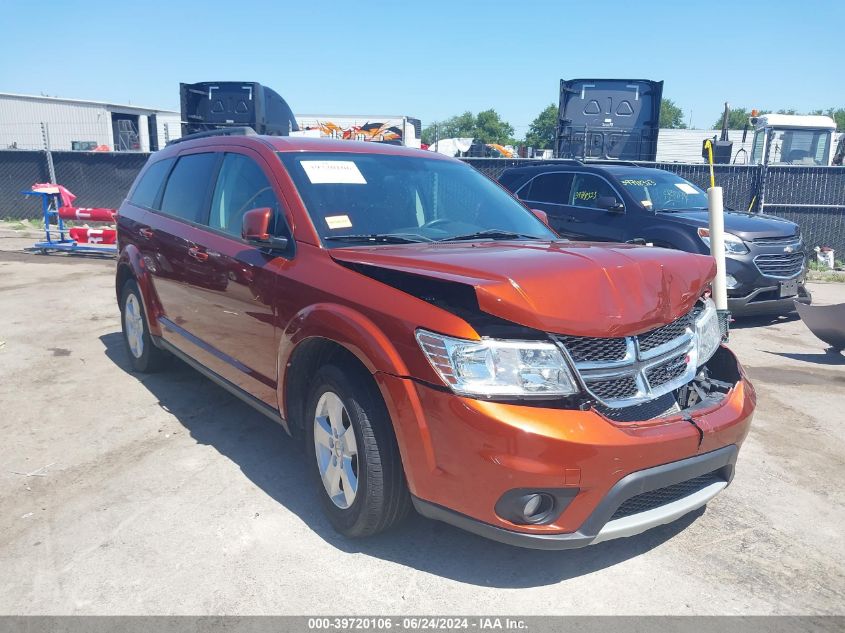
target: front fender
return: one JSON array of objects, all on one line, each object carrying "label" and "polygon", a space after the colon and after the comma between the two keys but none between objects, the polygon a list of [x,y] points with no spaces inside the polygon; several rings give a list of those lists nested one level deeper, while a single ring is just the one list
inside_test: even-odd
[{"label": "front fender", "polygon": [[309,306],[295,315],[281,334],[279,350],[279,398],[280,410],[285,411],[284,390],[288,365],[293,352],[301,342],[315,337],[329,340],[342,346],[358,358],[371,374],[382,372],[405,377],[409,374],[408,368],[391,341],[373,321],[352,308],[334,303],[321,303]]},{"label": "front fender", "polygon": [[310,306],[296,314],[280,336],[277,395],[280,410],[287,420],[290,416],[288,406],[292,399],[286,393],[290,360],[299,345],[311,339],[324,339],[339,345],[355,356],[373,376],[384,400],[391,418],[411,490],[416,491],[417,472],[409,464],[425,464],[425,471],[437,470],[429,431],[412,381],[406,378],[412,374],[393,342],[375,322],[353,308],[333,303],[323,303]]},{"label": "front fender", "polygon": [[[119,302],[122,285],[129,276],[135,280],[139,288],[143,305],[151,335],[160,337],[162,333],[157,319],[162,313],[161,304],[153,286],[151,273],[140,251],[135,245],[129,244],[122,249],[117,262],[117,293]],[[121,273],[128,270],[128,274]]]}]

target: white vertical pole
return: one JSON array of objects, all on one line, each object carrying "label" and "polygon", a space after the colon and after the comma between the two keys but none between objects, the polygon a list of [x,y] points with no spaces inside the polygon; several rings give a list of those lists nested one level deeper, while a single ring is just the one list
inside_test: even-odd
[{"label": "white vertical pole", "polygon": [[713,299],[718,310],[727,310],[726,265],[725,259],[724,228],[723,189],[715,186],[707,189],[709,217],[709,230],[711,255],[715,258],[717,269],[716,276],[713,283]]}]

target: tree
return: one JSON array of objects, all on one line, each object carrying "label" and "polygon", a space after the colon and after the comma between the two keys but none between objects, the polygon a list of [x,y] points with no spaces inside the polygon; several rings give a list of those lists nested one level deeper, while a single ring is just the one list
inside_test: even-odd
[{"label": "tree", "polygon": [[484,111],[479,112],[476,118],[476,128],[475,137],[485,143],[497,143],[503,145],[514,143],[514,129],[512,125],[501,119],[500,115],[492,108]]},{"label": "tree", "polygon": [[659,128],[684,129],[687,127],[683,120],[684,116],[683,110],[670,99],[663,99],[661,103],[659,121]]},{"label": "tree", "polygon": [[[845,130],[845,108],[828,108],[827,110],[817,109],[810,111],[809,114],[814,115],[822,115],[829,116],[835,120],[838,130]],[[729,129],[740,129],[744,128],[750,116],[750,112],[743,108],[738,108],[730,110],[729,121]],[[777,110],[777,114],[787,114],[791,115],[800,114],[793,108]],[[717,129],[721,129],[721,115],[712,128]],[[762,115],[772,112],[767,110],[760,110],[757,114]]]},{"label": "tree", "polygon": [[558,117],[558,106],[554,104],[550,104],[538,115],[530,125],[525,140],[525,144],[536,149],[553,149]]},{"label": "tree", "polygon": [[502,120],[499,114],[493,109],[480,112],[476,115],[469,111],[449,118],[443,121],[430,124],[422,130],[422,141],[429,145],[435,143],[435,128],[439,139],[464,137],[469,138],[476,138],[486,143],[513,144],[514,128],[507,122]]},{"label": "tree", "polygon": [[835,120],[837,126],[837,130],[841,131],[845,131],[845,108],[829,108],[826,114],[831,117]]}]

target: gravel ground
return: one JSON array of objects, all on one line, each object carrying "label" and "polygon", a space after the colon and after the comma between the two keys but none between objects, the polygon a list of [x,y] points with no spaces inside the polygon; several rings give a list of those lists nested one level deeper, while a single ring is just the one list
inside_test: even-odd
[{"label": "gravel ground", "polygon": [[[759,410],[740,457],[735,482],[702,512],[642,535],[574,551],[539,552],[503,546],[415,516],[393,533],[365,541],[348,541],[335,534],[322,516],[298,449],[280,428],[179,362],[163,374],[142,377],[128,372],[113,289],[113,261],[20,253],[29,239],[0,238],[0,503],[0,614],[30,614],[821,614],[842,613],[845,600],[842,475],[844,464],[845,357],[829,355],[798,319],[738,323],[731,340],[759,391]],[[845,284],[812,284],[817,303],[845,303]]]}]

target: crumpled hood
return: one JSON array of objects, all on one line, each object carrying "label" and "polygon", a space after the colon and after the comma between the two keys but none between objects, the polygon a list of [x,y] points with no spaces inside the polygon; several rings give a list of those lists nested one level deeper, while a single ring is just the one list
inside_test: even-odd
[{"label": "crumpled hood", "polygon": [[554,333],[604,337],[636,334],[667,323],[687,313],[715,274],[715,262],[712,258],[668,249],[619,244],[502,241],[492,242],[393,245],[331,249],[331,256],[337,261],[378,267],[470,285],[475,288],[480,309],[489,314],[529,327]]}]

